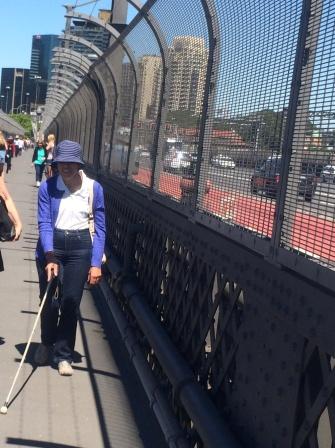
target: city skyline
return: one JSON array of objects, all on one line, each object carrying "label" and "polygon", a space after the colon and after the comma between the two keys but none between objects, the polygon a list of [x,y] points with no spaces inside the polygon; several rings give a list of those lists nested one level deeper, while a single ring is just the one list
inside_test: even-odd
[{"label": "city skyline", "polygon": [[[28,2],[25,0],[13,0],[10,2],[6,2],[1,6],[3,17],[15,17],[15,33],[4,33],[0,42],[0,52],[1,56],[0,74],[2,68],[19,68],[30,69],[31,41],[33,35],[61,34],[65,27],[65,17],[64,0],[52,0],[52,2],[43,0],[32,0]],[[92,4],[78,8],[79,12],[97,16],[99,9],[111,9],[112,0],[98,0],[96,4]],[[128,12],[128,22],[134,17],[136,12],[134,8],[129,5]],[[72,1],[73,5],[76,2]]]}]

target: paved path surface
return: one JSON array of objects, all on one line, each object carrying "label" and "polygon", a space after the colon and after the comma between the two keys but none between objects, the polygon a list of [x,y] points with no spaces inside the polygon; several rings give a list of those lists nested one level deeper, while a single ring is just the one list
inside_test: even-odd
[{"label": "paved path surface", "polygon": [[[92,298],[89,291],[85,291],[81,308],[82,317],[78,330],[76,349],[77,354],[74,366],[74,376],[70,378],[61,377],[56,370],[48,366],[35,368],[32,359],[39,337],[39,331],[36,331],[28,358],[21,371],[7,415],[0,415],[0,447],[98,448],[102,447],[125,448],[147,447],[158,448],[166,446],[161,432],[150,408],[146,397],[126,353],[116,328],[111,328],[112,350],[108,343]],[[31,151],[13,160],[13,170],[5,179],[20,211],[24,224],[24,231],[20,242],[1,244],[6,271],[0,274],[0,406],[4,402],[31,331],[38,307],[38,287],[34,256],[34,250],[37,238],[36,215],[37,190],[34,186],[33,169],[30,165]]]}]

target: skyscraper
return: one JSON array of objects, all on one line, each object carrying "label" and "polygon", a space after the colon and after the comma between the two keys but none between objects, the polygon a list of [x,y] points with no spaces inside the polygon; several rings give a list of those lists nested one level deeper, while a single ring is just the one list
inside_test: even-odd
[{"label": "skyscraper", "polygon": [[17,68],[2,68],[1,87],[1,109],[7,113],[20,112],[29,110],[26,105],[29,98],[29,69]]},{"label": "skyscraper", "polygon": [[59,46],[59,39],[57,35],[34,35],[32,39],[31,65],[30,70],[30,78],[31,82],[30,91],[30,98],[32,103],[41,104],[45,103],[47,84],[51,76],[51,71],[52,67],[50,63],[53,55],[52,48]]},{"label": "skyscraper", "polygon": [[176,36],[173,40],[172,45],[169,49],[171,69],[170,91],[168,107],[170,111],[189,111],[193,114],[200,113],[202,106],[202,101],[205,84],[206,71],[208,56],[208,50],[205,45],[205,41],[203,37],[189,36]]},{"label": "skyscraper", "polygon": [[160,56],[150,55],[144,55],[139,60],[139,83],[138,102],[139,100],[138,109],[138,120],[143,121],[146,119],[155,119],[157,114],[160,96],[160,90],[162,78],[162,59]]}]

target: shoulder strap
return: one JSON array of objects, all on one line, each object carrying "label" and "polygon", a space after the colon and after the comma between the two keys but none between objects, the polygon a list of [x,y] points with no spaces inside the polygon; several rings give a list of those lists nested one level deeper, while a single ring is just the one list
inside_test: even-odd
[{"label": "shoulder strap", "polygon": [[95,232],[94,225],[93,207],[94,191],[93,187],[94,181],[95,180],[89,179],[88,186],[89,198],[88,202],[89,204],[88,217],[89,229],[92,237],[94,234],[94,230]]}]

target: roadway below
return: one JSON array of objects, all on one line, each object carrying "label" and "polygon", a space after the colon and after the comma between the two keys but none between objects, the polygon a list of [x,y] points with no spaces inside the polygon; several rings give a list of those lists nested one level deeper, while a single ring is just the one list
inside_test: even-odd
[{"label": "roadway below", "polygon": [[[210,186],[209,191],[204,194],[199,204],[199,209],[231,224],[253,232],[261,237],[270,238],[272,234],[276,204],[276,200],[262,193],[252,194],[250,180],[254,170],[249,168],[239,167],[228,169],[210,167],[207,178]],[[302,196],[288,194],[284,221],[282,242],[284,246],[292,249],[315,259],[330,267],[335,268],[335,254],[332,249],[335,242],[335,184],[318,182],[315,194],[310,202],[304,200]],[[182,178],[181,174],[175,173],[162,172],[159,181],[159,192],[179,201],[181,197],[180,182]],[[138,174],[133,176],[134,180],[145,185],[149,185],[151,173],[149,167],[150,160],[146,159],[141,162]]]}]

